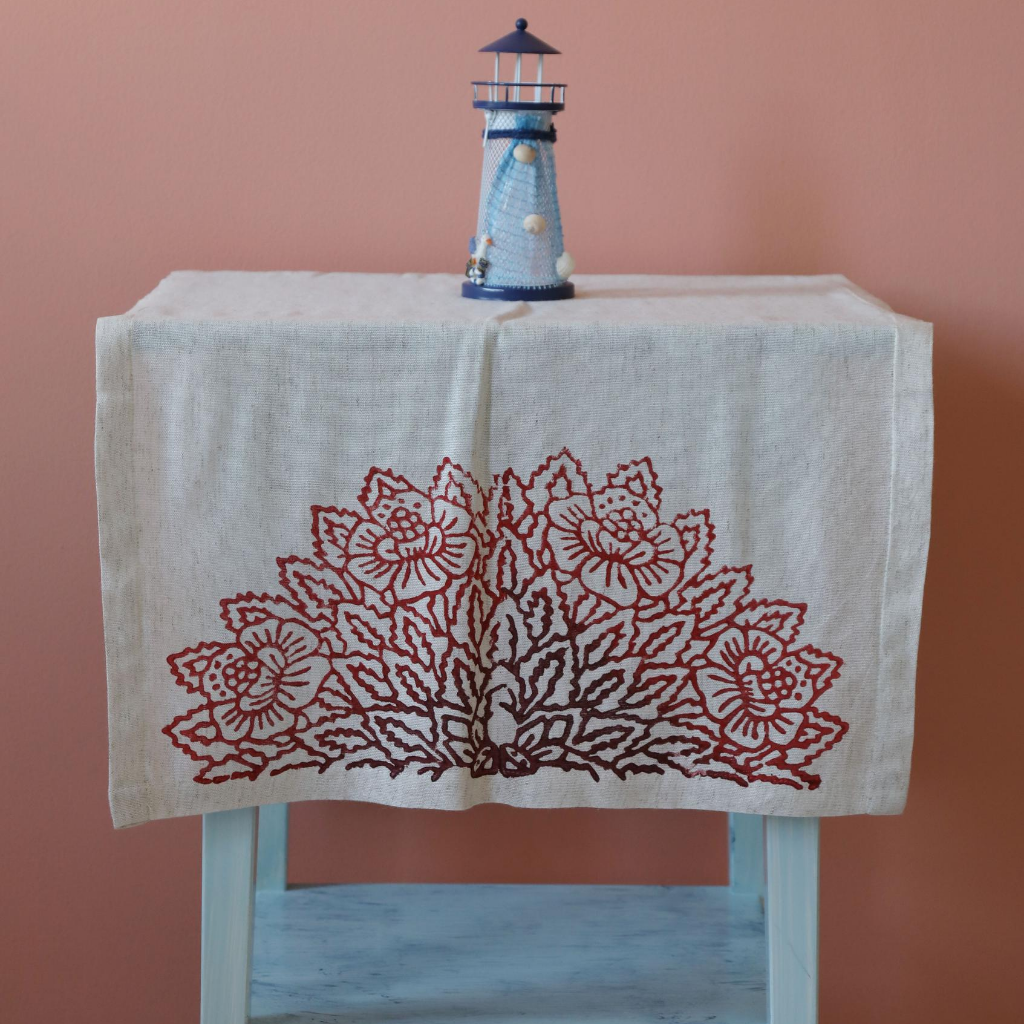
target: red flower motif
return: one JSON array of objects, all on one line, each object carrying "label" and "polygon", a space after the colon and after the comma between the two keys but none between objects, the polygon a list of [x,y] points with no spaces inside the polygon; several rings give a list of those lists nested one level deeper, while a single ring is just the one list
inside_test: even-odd
[{"label": "red flower motif", "polygon": [[233,639],[200,643],[167,658],[176,682],[200,698],[163,729],[175,746],[201,765],[194,781],[210,784],[333,765],[422,773],[436,780],[452,770],[514,778],[552,770],[588,773],[595,782],[649,772],[816,789],[822,780],[805,767],[842,740],[849,726],[815,704],[838,675],[842,659],[809,646],[794,647],[807,607],[778,600],[746,600],[754,581],[749,567],[712,567],[714,528],[707,510],[683,512],[664,524],[656,475],[647,458],[619,466],[601,489],[592,489],[583,466],[567,450],[539,465],[526,483],[509,468],[485,491],[460,467],[446,459],[425,491],[390,471],[370,470],[356,512],[324,505],[313,506],[313,556],[279,558],[284,595],[246,592],[221,602],[221,616]]},{"label": "red flower motif", "polygon": [[609,476],[607,486],[590,495],[575,494],[550,501],[547,511],[550,522],[548,541],[558,567],[578,578],[584,587],[621,607],[631,607],[641,598],[656,599],[664,597],[680,580],[686,555],[678,532],[672,526],[659,522],[659,493],[649,461],[621,466],[618,473]]},{"label": "red flower motif", "polygon": [[476,550],[476,542],[469,534],[472,518],[469,510],[443,497],[433,497],[415,488],[405,478],[375,470],[369,476],[361,500],[371,519],[360,520],[351,533],[347,544],[348,570],[353,577],[378,592],[391,593],[398,602],[408,602],[443,589],[452,579],[467,575]]},{"label": "red flower motif", "polygon": [[697,683],[712,717],[724,723],[723,735],[742,749],[757,750],[767,746],[786,748],[793,743],[806,720],[803,711],[816,696],[813,677],[808,667],[795,654],[787,654],[785,644],[775,636],[762,630],[731,627],[723,632],[705,655],[710,664],[696,670]]},{"label": "red flower motif", "polygon": [[223,738],[229,742],[250,739],[261,741],[291,730],[296,724],[296,712],[311,702],[330,670],[329,659],[316,653],[320,645],[320,638],[302,623],[271,618],[240,630],[237,646],[226,647],[213,657],[201,676],[200,687],[209,699],[213,718]]}]

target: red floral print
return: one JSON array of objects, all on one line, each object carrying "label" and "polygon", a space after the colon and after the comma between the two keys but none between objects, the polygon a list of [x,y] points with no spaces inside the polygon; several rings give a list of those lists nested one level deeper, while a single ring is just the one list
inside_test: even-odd
[{"label": "red floral print", "polygon": [[352,526],[346,545],[347,567],[354,579],[396,602],[407,602],[442,589],[453,579],[467,575],[475,553],[475,541],[468,533],[471,523],[470,510],[440,495],[431,496],[415,488],[406,480],[389,472],[373,470],[368,477],[361,497],[368,519],[342,511],[337,515],[351,518]]},{"label": "red floral print", "polygon": [[394,776],[409,769],[438,780],[451,769],[516,778],[547,769],[585,772],[595,779],[663,772],[814,789],[822,782],[805,767],[841,740],[847,723],[816,706],[843,664],[837,656],[795,643],[806,609],[783,601],[745,601],[753,582],[749,567],[710,569],[714,531],[706,509],[663,520],[658,479],[648,458],[622,465],[596,489],[568,450],[547,460],[525,481],[507,469],[486,492],[460,467],[446,460],[425,490],[390,471],[370,470],[356,511],[324,506],[313,507],[314,559],[292,556],[279,560],[285,596],[247,593],[221,602],[222,617],[234,640],[199,644],[167,659],[177,681],[200,700],[165,729],[174,744],[201,765],[195,781],[209,783],[301,768],[384,768]]},{"label": "red floral print", "polygon": [[296,722],[295,712],[310,702],[330,670],[328,659],[315,653],[320,645],[320,638],[300,622],[268,619],[243,629],[239,635],[237,647],[227,649],[213,661],[203,678],[203,688],[211,700],[213,718],[223,738],[229,742],[246,738],[267,739],[291,730]]},{"label": "red floral print", "polygon": [[551,524],[548,539],[558,566],[578,578],[584,587],[622,607],[634,606],[639,597],[661,598],[679,582],[685,557],[679,534],[669,526],[660,523],[657,512],[660,501],[655,476],[648,460],[624,468],[610,477],[608,485],[592,494],[573,494],[566,498],[553,501],[547,509]]},{"label": "red floral print", "polygon": [[722,633],[707,654],[708,665],[697,670],[697,684],[704,696],[709,713],[724,724],[723,732],[727,739],[738,746],[755,750],[768,745],[785,747],[795,738],[804,719],[800,710],[814,697],[810,683],[797,660],[791,655],[784,659],[785,647],[777,637],[761,630],[743,630],[732,628]]}]

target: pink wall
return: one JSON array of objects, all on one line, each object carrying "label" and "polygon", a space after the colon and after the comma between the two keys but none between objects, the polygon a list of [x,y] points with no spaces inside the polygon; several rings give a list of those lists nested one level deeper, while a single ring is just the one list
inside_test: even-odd
[{"label": "pink wall", "polygon": [[[474,50],[526,13],[539,33],[567,49],[556,68],[571,84],[558,153],[567,239],[583,271],[844,273],[907,313],[935,322],[937,434],[934,529],[921,654],[918,730],[909,808],[903,818],[830,820],[822,830],[822,1020],[828,1024],[1019,1020],[1021,719],[1021,456],[1024,362],[1021,340],[1024,6],[1016,0],[761,0],[506,3],[234,0],[7,0],[0,51],[0,206],[4,456],[3,805],[0,1013],[5,1019],[176,1024],[195,1019],[198,991],[200,822],[179,820],[114,834],[105,807],[105,709],[92,464],[93,326],[96,316],[120,312],[175,267],[460,271],[477,201],[480,125],[466,83],[488,70]],[[722,881],[724,829],[720,816],[667,813],[526,812],[487,807],[461,815],[308,804],[295,810],[293,880],[404,879]]]}]

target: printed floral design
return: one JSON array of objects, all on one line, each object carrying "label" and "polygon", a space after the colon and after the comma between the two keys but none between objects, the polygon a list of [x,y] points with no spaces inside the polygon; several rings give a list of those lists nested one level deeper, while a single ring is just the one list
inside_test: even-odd
[{"label": "printed floral design", "polygon": [[203,689],[211,701],[213,719],[228,742],[247,738],[266,739],[286,732],[296,724],[295,712],[310,702],[330,670],[328,659],[315,653],[319,646],[319,637],[300,622],[268,619],[240,631],[237,647],[227,649],[213,659],[203,678]]},{"label": "printed floral design", "polygon": [[399,602],[412,601],[428,593],[442,589],[453,578],[466,576],[475,552],[475,542],[468,534],[471,518],[468,510],[440,496],[431,497],[415,488],[404,478],[377,472],[368,477],[361,500],[370,518],[358,519],[347,542],[348,569],[356,580],[384,594],[391,594]]},{"label": "printed floral design", "polygon": [[164,729],[174,744],[200,765],[195,781],[213,783],[300,768],[382,768],[394,775],[413,770],[436,780],[452,769],[515,778],[547,769],[585,772],[595,779],[674,771],[684,775],[815,789],[822,780],[805,769],[842,739],[849,726],[816,704],[840,674],[841,658],[796,641],[807,608],[782,601],[746,600],[753,582],[750,567],[711,569],[713,529],[707,509],[665,518],[655,471],[648,458],[621,465],[596,489],[571,453],[564,450],[523,479],[508,469],[486,491],[462,468],[446,460],[425,490],[389,470],[370,470],[356,510],[313,506],[313,558],[279,558],[282,595],[244,593],[220,603],[230,642],[202,642],[167,659],[174,676],[199,701]]},{"label": "printed floral design", "polygon": [[609,478],[608,485],[592,494],[576,494],[551,502],[547,512],[550,522],[549,541],[559,568],[577,577],[584,587],[622,607],[632,606],[640,595],[651,598],[662,597],[680,581],[685,555],[678,532],[659,521],[660,492],[649,459],[621,469]]}]

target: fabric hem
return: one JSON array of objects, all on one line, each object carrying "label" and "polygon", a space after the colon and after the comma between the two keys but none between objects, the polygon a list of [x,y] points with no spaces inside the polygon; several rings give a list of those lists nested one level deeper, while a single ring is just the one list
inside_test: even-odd
[{"label": "fabric hem", "polygon": [[932,324],[894,314],[894,327],[891,513],[880,626],[878,696],[875,702],[876,714],[885,713],[907,725],[902,733],[875,729],[873,784],[868,795],[869,814],[900,814],[906,805],[913,738],[916,670],[924,585],[930,535],[933,446],[933,412],[931,382]]}]

